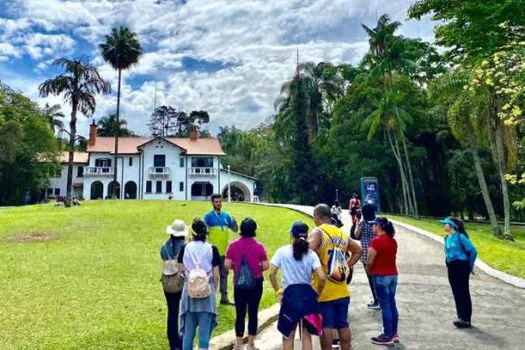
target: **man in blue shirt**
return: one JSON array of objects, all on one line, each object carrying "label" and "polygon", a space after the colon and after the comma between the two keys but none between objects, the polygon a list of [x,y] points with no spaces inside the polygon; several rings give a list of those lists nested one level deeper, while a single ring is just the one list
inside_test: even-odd
[{"label": "man in blue shirt", "polygon": [[208,240],[209,242],[217,247],[221,258],[220,271],[220,282],[221,304],[230,305],[235,305],[229,301],[227,287],[228,271],[224,267],[225,256],[229,241],[229,230],[236,232],[238,231],[237,222],[226,212],[222,211],[222,196],[219,194],[212,194],[211,199],[213,209],[205,215],[204,220],[208,228],[209,235]]}]

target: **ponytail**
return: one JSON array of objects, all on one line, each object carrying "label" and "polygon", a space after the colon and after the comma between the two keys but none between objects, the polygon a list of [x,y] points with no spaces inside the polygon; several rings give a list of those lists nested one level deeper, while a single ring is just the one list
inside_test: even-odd
[{"label": "ponytail", "polygon": [[293,255],[295,260],[297,261],[301,261],[304,255],[308,252],[309,246],[309,245],[305,238],[301,237],[302,238],[294,238],[293,245]]}]

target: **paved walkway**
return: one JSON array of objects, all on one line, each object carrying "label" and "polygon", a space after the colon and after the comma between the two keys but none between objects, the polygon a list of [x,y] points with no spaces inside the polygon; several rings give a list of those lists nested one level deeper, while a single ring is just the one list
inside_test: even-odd
[{"label": "paved walkway", "polygon": [[[400,317],[399,332],[402,344],[395,345],[397,349],[525,349],[525,290],[508,285],[476,269],[476,275],[471,278],[471,293],[473,300],[473,328],[468,330],[458,330],[451,324],[455,317],[455,309],[443,259],[442,246],[431,240],[415,233],[398,228],[396,236],[399,245],[398,256],[399,281],[397,300]],[[371,344],[369,338],[378,334],[381,329],[381,320],[380,311],[367,310],[366,305],[371,299],[369,288],[362,265],[358,262],[354,274],[354,279],[351,284],[352,296],[349,315],[353,334],[352,349],[377,349],[382,347]],[[281,337],[274,324],[260,334],[256,343],[260,349],[268,350],[281,349]],[[318,339],[314,336],[315,349],[320,349]],[[348,223],[350,219],[345,211],[344,223]],[[304,207],[295,207],[310,212],[312,208]],[[296,349],[300,349],[299,342],[296,342]]]}]

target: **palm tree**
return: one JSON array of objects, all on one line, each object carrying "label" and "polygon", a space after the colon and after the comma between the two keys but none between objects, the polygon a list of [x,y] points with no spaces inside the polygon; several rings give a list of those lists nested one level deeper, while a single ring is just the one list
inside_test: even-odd
[{"label": "palm tree", "polygon": [[96,102],[95,95],[100,93],[107,94],[111,92],[110,84],[105,81],[100,75],[95,66],[91,65],[87,59],[81,58],[75,59],[59,58],[52,63],[55,66],[63,67],[64,73],[57,75],[55,78],[47,80],[39,86],[39,92],[41,97],[46,97],[50,95],[59,95],[63,94],[64,101],[72,105],[71,114],[68,151],[69,150],[66,204],[67,208],[71,206],[71,194],[73,170],[73,160],[75,145],[77,139],[76,130],[77,114],[79,111],[87,117],[91,116],[94,112],[96,107]]},{"label": "palm tree", "polygon": [[123,119],[120,119],[117,126],[117,119],[116,114],[110,114],[110,115],[102,118],[97,122],[98,128],[97,132],[98,136],[108,137],[117,135],[117,132],[119,137],[129,137],[135,134],[127,128],[127,121]]},{"label": "palm tree", "polygon": [[65,118],[65,115],[61,111],[61,107],[58,103],[51,106],[47,103],[46,103],[42,111],[42,116],[46,121],[49,125],[54,134],[58,127],[59,133],[64,126],[64,124],[61,118]]},{"label": "palm tree", "polygon": [[[116,110],[116,124],[119,128],[120,108],[121,82],[122,76],[122,70],[126,70],[137,63],[144,52],[135,34],[125,27],[121,27],[119,28],[113,28],[111,34],[105,36],[105,43],[99,45],[103,59],[110,64],[112,68],[118,71],[117,109]],[[115,149],[114,162],[115,169],[113,181],[117,182],[117,170],[118,140],[119,135],[118,131],[115,135]],[[117,197],[116,191],[118,186],[113,186],[112,199]]]},{"label": "palm tree", "polygon": [[431,87],[431,97],[440,100],[448,108],[447,115],[447,122],[454,137],[462,144],[466,145],[472,155],[474,163],[474,167],[494,235],[501,238],[501,232],[491,198],[479,155],[479,147],[480,141],[488,139],[487,115],[484,103],[485,97],[470,91],[462,89],[471,79],[468,72],[451,72],[434,81]]}]

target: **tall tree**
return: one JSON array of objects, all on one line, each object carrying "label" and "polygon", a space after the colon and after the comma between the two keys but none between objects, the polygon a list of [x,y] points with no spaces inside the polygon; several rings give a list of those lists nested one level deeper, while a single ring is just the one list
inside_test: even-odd
[{"label": "tall tree", "polygon": [[[121,86],[122,75],[122,71],[130,68],[138,62],[143,53],[143,50],[140,43],[137,39],[135,34],[125,27],[113,28],[111,34],[105,36],[105,43],[99,45],[102,56],[106,62],[110,64],[112,68],[118,71],[118,84],[117,97],[116,120],[116,126],[119,127]],[[117,171],[118,141],[119,135],[118,131],[115,135],[114,175],[113,181],[117,183]],[[117,186],[113,186],[112,196],[113,200],[117,198]]]},{"label": "tall tree", "polygon": [[98,128],[97,132],[98,136],[102,136],[106,137],[115,136],[118,134],[119,137],[127,137],[134,136],[134,133],[127,128],[127,121],[123,119],[119,119],[118,125],[117,120],[116,114],[111,114],[108,116],[106,116],[100,119],[97,123]]},{"label": "tall tree", "polygon": [[39,86],[40,97],[46,97],[50,95],[63,95],[64,101],[71,105],[71,113],[68,152],[69,150],[66,202],[67,207],[71,207],[71,196],[73,169],[73,160],[75,145],[77,138],[76,130],[77,114],[79,111],[87,117],[91,116],[95,112],[96,104],[95,94],[109,94],[111,91],[110,84],[103,79],[96,68],[90,64],[88,60],[83,58],[75,59],[60,58],[54,61],[53,65],[63,68],[64,72],[51,79],[47,80]]},{"label": "tall tree", "polygon": [[152,136],[159,137],[166,137],[171,135],[175,129],[175,123],[180,113],[185,113],[177,111],[174,107],[170,106],[161,106],[157,107],[150,117],[150,120],[147,125],[150,130]]},{"label": "tall tree", "polygon": [[[507,0],[482,2],[474,0],[466,0],[461,2],[461,7],[456,0],[420,0],[410,7],[409,16],[418,19],[427,14],[431,14],[433,19],[441,22],[436,28],[436,40],[438,44],[450,48],[450,55],[465,67],[470,68],[481,65],[484,60],[491,57],[497,56],[498,51],[506,49],[518,38],[523,38],[523,31],[525,27],[525,7],[521,1]],[[506,162],[507,155],[504,148],[505,128],[501,119],[503,103],[501,97],[496,91],[493,79],[486,79],[482,84],[477,80],[476,84],[487,91],[486,108],[488,112],[488,127],[491,149],[499,174],[503,197],[505,220],[503,238],[512,239],[510,224],[510,219],[511,212],[507,181],[505,178]]]},{"label": "tall tree", "polygon": [[484,110],[483,98],[472,91],[463,88],[470,80],[470,75],[466,72],[452,72],[441,77],[432,84],[431,89],[431,96],[447,107],[447,119],[451,132],[461,143],[466,144],[472,156],[475,171],[489,217],[494,236],[500,236],[501,233],[483,169],[479,152],[479,143],[487,139],[487,116]]},{"label": "tall tree", "polygon": [[51,130],[55,133],[58,127],[59,135],[61,130],[64,126],[62,119],[66,117],[61,111],[61,105],[57,104],[50,106],[47,102],[42,110],[42,117],[46,120],[49,125]]}]

